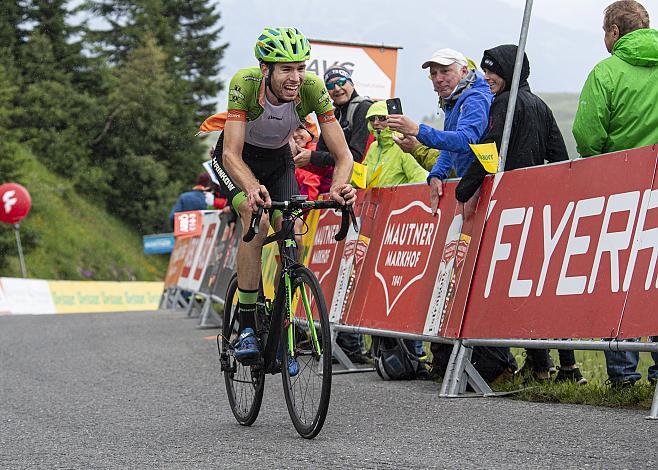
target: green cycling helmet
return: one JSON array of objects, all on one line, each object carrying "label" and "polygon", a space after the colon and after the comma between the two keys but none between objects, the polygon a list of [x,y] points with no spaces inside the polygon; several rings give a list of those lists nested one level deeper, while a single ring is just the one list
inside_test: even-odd
[{"label": "green cycling helmet", "polygon": [[276,62],[302,62],[309,59],[311,47],[309,42],[305,37],[298,29],[290,27],[282,27],[276,28],[266,27],[261,34],[258,39],[254,49],[256,58],[261,62],[273,63]]}]

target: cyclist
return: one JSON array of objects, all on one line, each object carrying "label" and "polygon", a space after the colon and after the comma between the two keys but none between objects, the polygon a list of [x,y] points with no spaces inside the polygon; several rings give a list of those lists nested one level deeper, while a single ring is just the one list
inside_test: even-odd
[{"label": "cyclist", "polygon": [[[314,74],[306,71],[306,62],[310,57],[310,43],[300,31],[291,27],[266,28],[262,31],[255,45],[255,55],[260,67],[240,69],[234,76],[229,85],[228,114],[224,130],[218,140],[213,157],[213,168],[230,195],[229,199],[242,219],[244,234],[247,230],[252,215],[260,207],[268,207],[272,200],[287,200],[299,193],[289,140],[308,114],[315,112],[325,141],[336,161],[332,184],[329,193],[331,198],[341,204],[352,205],[356,199],[356,191],[349,183],[352,171],[353,159],[345,140],[343,132],[334,115],[331,100],[323,81]],[[251,243],[240,242],[237,261],[238,289],[238,312],[241,331],[234,353],[237,360],[246,365],[258,362],[260,351],[255,335],[256,303],[261,271],[260,267],[262,246],[270,221],[265,213],[262,218],[259,233]],[[281,219],[275,214],[271,222],[277,230],[281,228]],[[287,364],[291,375],[297,374],[297,364]]]}]

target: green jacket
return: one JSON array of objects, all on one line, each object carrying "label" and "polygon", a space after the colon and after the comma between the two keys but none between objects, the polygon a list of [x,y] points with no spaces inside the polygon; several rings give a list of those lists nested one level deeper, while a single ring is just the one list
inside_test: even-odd
[{"label": "green jacket", "polygon": [[598,63],[588,76],[580,96],[579,105],[572,129],[577,145],[577,151],[584,157],[658,143],[658,60],[658,31],[653,29],[639,29],[623,36],[614,44],[612,56]]},{"label": "green jacket", "polygon": [[[371,144],[363,162],[368,168],[367,181],[369,185],[378,167],[382,167],[377,187],[385,187],[408,183],[425,182],[428,174],[428,169],[432,168],[440,151],[420,145],[414,150],[413,155],[405,152],[393,141],[391,130],[387,128],[377,133],[369,121],[368,126],[370,133],[374,135],[376,140]],[[370,106],[366,118],[377,115],[387,115],[386,101],[379,101]]]}]

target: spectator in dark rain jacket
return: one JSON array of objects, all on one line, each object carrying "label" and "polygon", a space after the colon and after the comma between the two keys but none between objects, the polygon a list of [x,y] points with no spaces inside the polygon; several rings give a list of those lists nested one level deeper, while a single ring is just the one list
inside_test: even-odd
[{"label": "spectator in dark rain jacket", "polygon": [[[567,161],[568,155],[564,141],[551,110],[539,97],[533,94],[527,81],[530,73],[528,57],[524,54],[519,87],[505,167],[505,171],[539,165],[547,162]],[[490,108],[488,129],[480,143],[495,142],[499,152],[502,138],[517,50],[517,45],[502,45],[485,51],[481,64],[486,79],[495,98]],[[456,190],[457,198],[460,202],[465,202],[471,198],[480,186],[487,172],[477,158],[461,180]]]},{"label": "spectator in dark rain jacket", "polygon": [[[540,98],[533,94],[527,81],[530,71],[528,56],[524,54],[519,87],[505,166],[505,170],[510,170],[540,165],[546,161],[555,162],[567,160],[568,155],[564,141],[551,110]],[[490,109],[488,130],[482,139],[482,143],[495,142],[499,152],[501,144],[506,115],[509,102],[512,78],[517,50],[517,45],[503,45],[484,51],[481,67],[485,73],[485,78],[494,96],[494,100]],[[456,188],[456,196],[459,201],[464,203],[474,196],[488,172],[476,158]],[[529,375],[536,380],[546,380],[550,378],[549,370],[551,366],[548,350],[542,349],[528,349],[525,364],[521,371],[522,375]],[[582,384],[587,383],[576,365],[574,351],[559,350],[561,367],[556,381],[572,381]]]}]

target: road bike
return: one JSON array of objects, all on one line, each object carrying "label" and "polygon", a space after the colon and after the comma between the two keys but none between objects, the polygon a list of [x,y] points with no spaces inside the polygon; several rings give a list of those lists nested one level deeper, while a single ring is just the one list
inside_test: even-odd
[{"label": "road bike", "polygon": [[[266,374],[281,373],[286,404],[295,429],[302,437],[311,439],[320,432],[326,418],[330,399],[332,370],[331,334],[326,303],[319,282],[313,272],[298,262],[294,228],[295,221],[308,211],[318,209],[339,209],[342,213],[341,227],[335,235],[336,242],[345,239],[351,219],[356,231],[357,221],[351,206],[343,206],[332,200],[306,201],[306,196],[293,196],[290,201],[274,202],[268,211],[280,210],[282,214],[282,229],[265,238],[264,245],[279,241],[281,265],[274,300],[266,299],[261,285],[257,302],[256,333],[261,352],[261,359],[256,365],[243,365],[235,359],[234,352],[240,330],[237,303],[237,273],[230,280],[225,299],[222,332],[216,339],[230,405],[236,420],[242,425],[249,426],[255,422],[261,407]],[[252,216],[248,231],[242,239],[246,242],[250,242],[257,233],[263,212],[262,208]],[[298,372],[292,376],[288,366],[289,358],[297,361]]]}]

